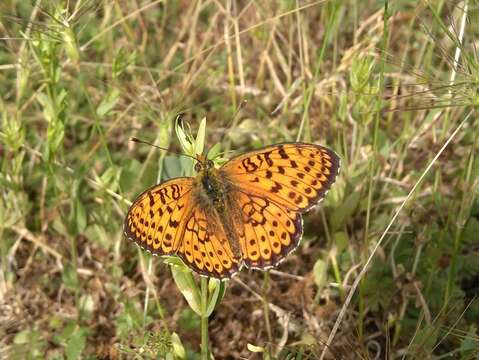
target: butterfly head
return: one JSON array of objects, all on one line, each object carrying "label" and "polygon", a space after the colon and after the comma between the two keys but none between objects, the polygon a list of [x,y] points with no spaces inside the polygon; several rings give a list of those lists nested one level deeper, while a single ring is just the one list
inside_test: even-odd
[{"label": "butterfly head", "polygon": [[198,173],[205,170],[209,170],[214,168],[214,162],[203,155],[197,155],[196,161],[197,159],[197,161],[194,168],[197,173]]}]

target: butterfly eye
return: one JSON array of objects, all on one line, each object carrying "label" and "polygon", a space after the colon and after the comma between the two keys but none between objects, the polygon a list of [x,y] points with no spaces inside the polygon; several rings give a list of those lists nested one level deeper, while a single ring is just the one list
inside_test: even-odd
[{"label": "butterfly eye", "polygon": [[198,161],[195,165],[194,169],[196,172],[200,172],[202,170],[202,166]]},{"label": "butterfly eye", "polygon": [[214,166],[214,164],[212,160],[207,160],[207,167],[209,168],[213,168]]}]

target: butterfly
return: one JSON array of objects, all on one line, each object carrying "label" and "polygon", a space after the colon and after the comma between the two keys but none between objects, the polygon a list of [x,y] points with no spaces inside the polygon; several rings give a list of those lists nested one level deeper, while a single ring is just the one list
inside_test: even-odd
[{"label": "butterfly", "polygon": [[335,181],[340,169],[340,159],[335,152],[323,146],[305,143],[292,142],[272,145],[233,157],[219,168],[215,167],[213,161],[202,155],[196,156],[195,177],[177,177],[151,187],[139,195],[128,210],[123,227],[125,236],[156,256],[177,255],[186,265],[199,274],[220,279],[230,278],[243,267],[264,270],[275,266],[298,246],[303,232],[302,214],[320,202]]}]

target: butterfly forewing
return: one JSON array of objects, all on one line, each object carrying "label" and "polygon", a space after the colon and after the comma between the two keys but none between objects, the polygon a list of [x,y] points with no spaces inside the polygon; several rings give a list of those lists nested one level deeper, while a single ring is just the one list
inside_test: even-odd
[{"label": "butterfly forewing", "polygon": [[339,157],[331,150],[320,145],[300,143],[285,143],[267,147],[259,150],[250,152],[233,158],[222,167],[226,178],[232,183],[247,192],[256,194],[292,210],[303,212],[315,205],[321,200],[334,181],[338,173],[340,164]]},{"label": "butterfly forewing", "polygon": [[196,203],[198,188],[194,183],[194,178],[175,178],[146,190],[136,198],[129,210],[124,223],[124,232],[127,238],[156,255],[178,255],[184,263],[198,273],[219,278],[230,277],[239,270],[238,259],[234,258],[230,244],[227,239],[216,215],[211,209],[202,209],[200,205]]},{"label": "butterfly forewing", "polygon": [[276,265],[298,246],[302,235],[302,220],[300,214],[318,203],[323,197],[334,181],[339,170],[339,157],[332,151],[319,145],[298,143],[285,143],[271,146],[235,157],[225,164],[221,169],[224,179],[230,183],[233,190],[232,196],[243,214],[244,230],[239,238],[243,255],[243,261],[246,266],[263,269]]},{"label": "butterfly forewing", "polygon": [[181,236],[185,224],[184,217],[188,212],[191,205],[191,191],[194,178],[185,178],[172,179],[149,189],[144,192],[137,197],[130,208],[125,219],[124,226],[124,232],[127,238],[134,241],[142,247],[157,255],[171,255],[181,241]]}]

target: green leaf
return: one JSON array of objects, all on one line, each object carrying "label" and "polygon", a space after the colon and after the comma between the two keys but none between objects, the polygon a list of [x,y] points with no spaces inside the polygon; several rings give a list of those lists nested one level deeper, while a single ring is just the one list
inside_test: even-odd
[{"label": "green leaf", "polygon": [[238,145],[243,144],[248,141],[251,141],[251,135],[258,131],[258,123],[256,119],[247,118],[239,123],[239,124],[234,131],[228,132],[228,138],[232,141],[233,145]]},{"label": "green leaf", "polygon": [[217,158],[221,151],[221,143],[218,142],[209,149],[208,151],[207,158],[213,160]]},{"label": "green leaf", "polygon": [[358,56],[353,59],[351,68],[350,77],[350,81],[353,91],[359,93],[364,92],[364,88],[367,84],[372,75],[372,71],[375,65],[375,58],[371,56]]},{"label": "green leaf", "polygon": [[207,308],[206,315],[208,318],[221,301],[224,296],[226,289],[226,282],[214,278],[210,278],[209,281],[208,287],[210,295]]},{"label": "green leaf", "polygon": [[63,283],[65,287],[66,288],[71,291],[75,291],[77,289],[78,285],[78,280],[77,273],[74,267],[69,264],[67,264],[63,270],[62,277]]},{"label": "green leaf", "polygon": [[189,269],[183,262],[179,257],[175,256],[170,256],[172,257],[167,257],[163,260],[165,264],[179,267],[183,269],[183,271],[188,271]]},{"label": "green leaf", "polygon": [[72,360],[79,359],[82,352],[85,347],[86,343],[86,335],[84,330],[80,328],[75,330],[68,339],[65,351],[68,360]]},{"label": "green leaf", "polygon": [[180,145],[182,148],[183,152],[189,155],[193,156],[197,155],[194,152],[194,148],[192,143],[188,138],[186,133],[182,125],[183,125],[181,120],[178,116],[175,123],[175,131],[179,140]]},{"label": "green leaf", "polygon": [[340,95],[339,99],[338,116],[342,121],[346,121],[348,113],[348,96],[347,92],[342,92]]},{"label": "green leaf", "polygon": [[79,302],[79,307],[82,315],[87,317],[91,317],[92,314],[95,309],[95,304],[92,295],[88,294],[84,294],[80,297]]},{"label": "green leaf", "polygon": [[199,330],[201,325],[200,320],[201,322],[200,316],[196,313],[190,308],[189,307],[185,307],[181,309],[177,323],[182,329],[192,332],[195,332]]},{"label": "green leaf", "polygon": [[337,248],[337,252],[340,253],[347,249],[349,242],[349,238],[346,232],[340,231],[333,234],[333,238]]},{"label": "green leaf", "polygon": [[324,260],[320,259],[318,259],[315,263],[313,269],[314,280],[316,285],[319,287],[317,288],[321,288],[326,285],[327,279],[327,264]]},{"label": "green leaf", "polygon": [[331,227],[334,229],[339,229],[343,227],[347,221],[351,218],[355,211],[359,203],[361,196],[359,192],[353,190],[346,198],[341,205],[334,210],[331,217]]},{"label": "green leaf", "polygon": [[479,220],[473,217],[472,217],[470,218],[469,218],[464,229],[462,233],[462,241],[463,241],[467,244],[474,244],[474,242],[477,242],[479,231]]},{"label": "green leaf", "polygon": [[100,184],[103,188],[108,189],[112,191],[117,191],[119,184],[122,169],[120,167],[114,166],[109,166],[103,173],[100,177],[96,177],[96,181],[100,183]]},{"label": "green leaf", "polygon": [[67,55],[72,61],[76,62],[79,60],[80,56],[75,34],[70,26],[62,26],[62,31],[61,32],[63,40],[63,44]]},{"label": "green leaf", "polygon": [[[47,345],[43,335],[39,330],[32,330],[28,329],[20,332],[15,335],[13,342],[16,346],[11,349],[9,358],[16,359],[44,359],[45,350]],[[21,353],[15,353],[15,349],[19,349]]]},{"label": "green leaf", "polygon": [[192,159],[184,157],[179,157],[175,155],[173,156],[165,156],[164,160],[163,173],[163,178],[168,179],[184,175],[183,174],[183,168],[182,164],[186,164],[185,165],[185,167],[192,167],[186,165],[191,165]]},{"label": "green leaf", "polygon": [[463,359],[472,359],[474,354],[478,355],[479,351],[479,342],[477,334],[477,330],[475,326],[471,325],[469,330],[467,334],[466,334],[461,342],[460,350]]},{"label": "green leaf", "polygon": [[97,224],[91,224],[93,225],[88,225],[83,233],[84,236],[90,240],[95,242],[99,244],[107,250],[110,244],[110,237],[104,227]]},{"label": "green leaf", "polygon": [[132,332],[141,328],[147,323],[151,322],[151,318],[148,317],[145,319],[143,312],[138,303],[128,300],[123,304],[122,310],[117,317],[116,324],[116,328],[117,336],[121,338],[126,338],[131,336]]},{"label": "green leaf", "polygon": [[19,332],[15,335],[14,340],[13,339],[14,344],[25,344],[29,343],[31,336],[32,331],[28,330],[23,330]]},{"label": "green leaf", "polygon": [[87,217],[85,209],[82,203],[79,199],[75,199],[75,211],[76,229],[78,234],[80,234],[84,232],[87,226]]},{"label": "green leaf", "polygon": [[199,290],[194,280],[191,270],[186,270],[184,264],[182,267],[178,266],[171,266],[171,271],[175,282],[178,288],[185,298],[192,310],[196,312],[199,315],[201,315],[201,299]]},{"label": "green leaf", "polygon": [[409,346],[410,350],[410,354],[413,354],[419,357],[415,358],[426,358],[426,355],[432,354],[432,348],[436,345],[438,334],[438,332],[441,327],[436,324],[426,324],[423,328],[419,330]]},{"label": "green leaf", "polygon": [[186,352],[180,338],[177,333],[173,332],[171,335],[171,339],[173,348],[173,352],[176,358],[179,359],[186,359]]},{"label": "green leaf", "polygon": [[201,120],[200,125],[197,134],[195,144],[195,155],[198,154],[203,154],[204,147],[206,134],[206,119],[205,117]]},{"label": "green leaf", "polygon": [[133,64],[136,62],[137,54],[136,49],[132,52],[128,51],[121,47],[113,59],[112,68],[112,75],[113,79],[118,79],[122,73],[126,70],[128,66]]},{"label": "green leaf", "polygon": [[368,276],[363,279],[362,288],[362,295],[371,310],[375,311],[387,309],[391,302],[397,289],[392,277],[391,270],[388,263],[378,260],[373,263],[370,269]]},{"label": "green leaf", "polygon": [[[154,358],[163,359],[168,358],[168,354],[170,354],[173,349],[172,342],[172,337],[169,332],[165,329],[159,331],[153,332],[146,332],[142,340],[138,336],[138,345],[144,349],[146,353],[152,355],[157,355],[154,357],[147,357],[150,358]],[[143,343],[141,345],[141,340]]]},{"label": "green leaf", "polygon": [[252,345],[253,344],[248,343],[247,345],[247,349],[252,352],[257,353],[263,353],[265,351],[264,347]]},{"label": "green leaf", "polygon": [[119,99],[120,92],[118,89],[114,88],[114,89],[110,91],[102,101],[98,107],[96,111],[97,115],[102,118],[103,117],[107,115],[114,107],[118,101]]},{"label": "green leaf", "polygon": [[54,330],[59,330],[64,324],[63,320],[60,315],[54,314],[49,320],[49,327]]}]

